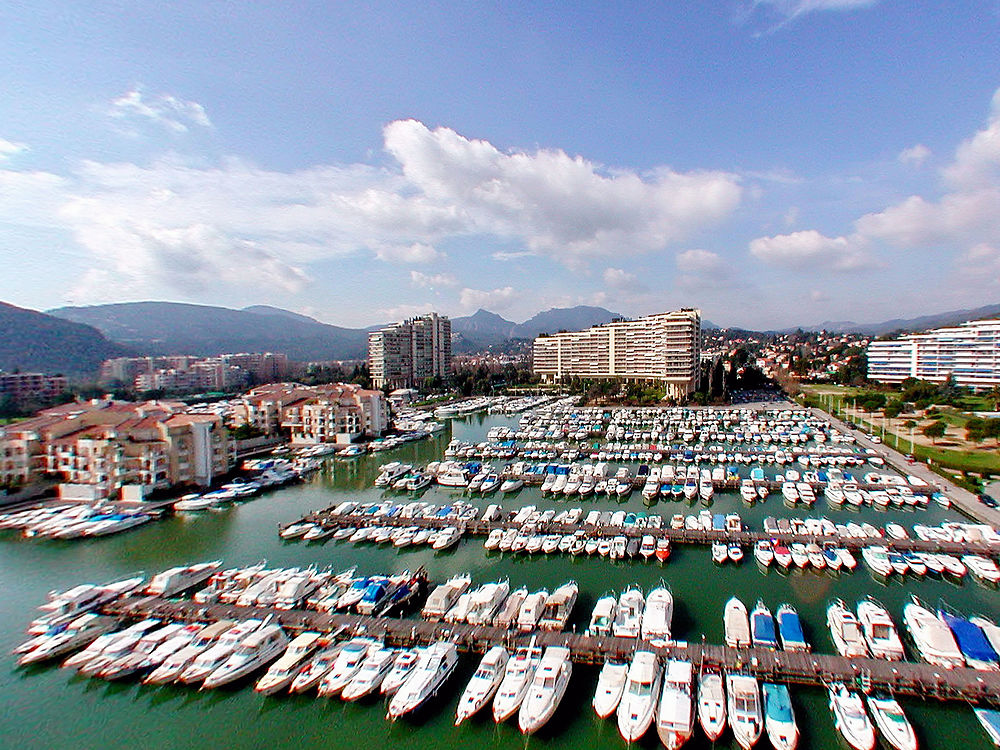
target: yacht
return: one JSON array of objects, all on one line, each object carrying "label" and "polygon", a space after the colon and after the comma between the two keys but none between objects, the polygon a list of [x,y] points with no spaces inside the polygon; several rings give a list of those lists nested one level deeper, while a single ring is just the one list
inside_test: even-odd
[{"label": "yacht", "polygon": [[458,662],[458,651],[454,644],[441,641],[437,641],[425,649],[413,670],[393,696],[388,707],[387,717],[393,720],[416,710],[434,696],[454,670]]},{"label": "yacht", "polygon": [[699,678],[698,695],[698,714],[699,722],[708,739],[714,743],[725,729],[726,725],[726,701],[724,685],[721,674],[713,670],[702,672]]},{"label": "yacht", "polygon": [[60,657],[85,645],[100,636],[113,630],[119,623],[117,618],[88,613],[78,617],[65,626],[58,626],[58,632],[41,636],[41,641],[18,658],[18,665],[27,665]]},{"label": "yacht", "polygon": [[453,577],[444,583],[437,586],[428,598],[420,613],[423,618],[432,622],[441,620],[454,605],[459,597],[471,586],[471,576],[466,573]]},{"label": "yacht", "polygon": [[606,636],[611,635],[612,627],[615,617],[617,609],[617,599],[612,593],[599,598],[595,604],[586,633],[591,636]]},{"label": "yacht", "polygon": [[738,743],[745,750],[750,750],[758,741],[763,730],[763,725],[759,686],[756,677],[744,674],[732,673],[727,676],[728,711],[729,723]]},{"label": "yacht", "polygon": [[577,599],[579,590],[578,585],[575,581],[569,581],[556,589],[545,601],[538,625],[543,630],[561,631],[565,628]]},{"label": "yacht", "polygon": [[978,707],[974,707],[973,710],[976,717],[992,742],[996,747],[1000,747],[1000,711],[993,709]]},{"label": "yacht", "polygon": [[671,592],[664,584],[651,591],[647,599],[641,622],[641,639],[649,642],[654,646],[663,646],[671,642],[671,629],[673,609],[673,598]]},{"label": "yacht", "polygon": [[494,696],[492,709],[494,720],[498,723],[504,721],[518,711],[532,681],[536,669],[542,657],[542,648],[534,646],[534,639],[529,647],[519,647],[513,657],[508,660],[505,669],[504,676]]},{"label": "yacht", "polygon": [[221,635],[234,626],[234,620],[223,620],[206,626],[193,638],[191,642],[171,655],[152,671],[143,681],[149,684],[164,684],[177,679],[184,670],[188,666],[202,653],[213,645]]},{"label": "yacht", "polygon": [[751,643],[751,631],[746,606],[735,596],[729,599],[725,607],[724,617],[725,637],[726,645],[732,648],[748,647]]},{"label": "yacht", "polygon": [[180,682],[188,684],[202,681],[217,668],[223,664],[235,651],[241,642],[261,626],[262,620],[252,619],[238,623],[220,636],[217,642],[199,655],[183,670],[178,678]]},{"label": "yacht", "polygon": [[465,618],[469,625],[485,625],[490,624],[502,606],[504,601],[507,597],[510,589],[509,580],[505,579],[497,582],[484,584],[471,595]]},{"label": "yacht", "polygon": [[284,653],[255,684],[254,691],[266,694],[272,694],[280,691],[289,686],[298,673],[305,661],[319,646],[320,634],[316,632],[304,632],[292,640]]},{"label": "yacht", "polygon": [[945,668],[961,667],[965,665],[965,660],[948,626],[914,597],[904,606],[903,613],[904,622],[921,657],[928,663]]},{"label": "yacht", "polygon": [[222,560],[211,561],[188,566],[173,567],[155,575],[144,589],[142,593],[163,597],[169,597],[202,583],[221,568]]},{"label": "yacht", "polygon": [[548,597],[548,590],[542,589],[525,597],[520,607],[517,618],[517,628],[522,632],[530,632],[536,628]]},{"label": "yacht", "polygon": [[865,639],[873,657],[883,659],[896,661],[904,659],[905,655],[903,646],[891,616],[884,606],[869,596],[857,605],[858,619]]},{"label": "yacht", "polygon": [[875,731],[865,710],[863,701],[859,695],[850,691],[841,683],[832,683],[829,688],[829,696],[830,706],[834,716],[835,725],[850,747],[856,750],[874,750],[875,744]]},{"label": "yacht", "polygon": [[509,628],[515,623],[522,604],[528,595],[528,591],[526,587],[520,587],[509,595],[498,613],[493,619],[492,623],[494,627]]},{"label": "yacht", "polygon": [[769,740],[774,750],[795,750],[799,737],[799,733],[792,706],[788,688],[785,684],[763,683],[764,717],[765,729]]},{"label": "yacht", "polygon": [[774,619],[770,611],[761,600],[758,600],[750,616],[751,626],[751,637],[752,645],[757,648],[778,649],[777,637]]},{"label": "yacht", "polygon": [[938,612],[938,617],[945,622],[952,633],[958,646],[964,657],[967,665],[974,669],[989,671],[998,671],[998,656],[982,629],[965,618],[940,608]]},{"label": "yacht", "polygon": [[368,656],[380,648],[380,644],[372,638],[354,638],[343,647],[333,666],[324,676],[320,682],[318,688],[319,695],[324,696],[338,695],[359,672]]},{"label": "yacht", "polygon": [[806,652],[810,650],[810,646],[805,639],[800,619],[795,609],[790,604],[781,604],[778,609],[776,615],[781,643],[783,650],[793,652]]},{"label": "yacht", "polygon": [[659,738],[667,750],[677,750],[690,738],[694,727],[694,711],[692,695],[692,662],[679,660],[669,660],[666,665],[663,680],[663,687],[656,714],[656,727]]},{"label": "yacht", "polygon": [[617,709],[617,721],[620,734],[627,743],[637,742],[646,732],[652,723],[660,691],[661,671],[658,656],[653,652],[641,650],[634,653],[628,672],[622,697]]},{"label": "yacht", "polygon": [[615,637],[639,638],[642,615],[645,605],[645,597],[638,588],[630,588],[622,593],[618,601],[617,611],[612,627],[612,632]]},{"label": "yacht", "polygon": [[383,647],[377,649],[368,655],[358,672],[341,691],[341,698],[346,701],[355,701],[371,694],[378,690],[393,667],[397,656],[397,650]]},{"label": "yacht", "polygon": [[894,750],[917,750],[918,742],[913,728],[905,715],[901,706],[892,696],[881,694],[867,696],[867,705],[875,724],[886,741]]},{"label": "yacht", "polygon": [[869,655],[864,635],[858,620],[841,599],[835,599],[827,607],[827,622],[835,647],[840,655],[846,657],[865,657]]},{"label": "yacht", "polygon": [[404,650],[395,658],[391,669],[379,687],[380,694],[390,696],[394,695],[410,675],[416,667],[424,650],[423,648]]},{"label": "yacht", "polygon": [[628,672],[628,664],[607,660],[601,670],[592,704],[598,717],[605,719],[615,712],[621,699]]},{"label": "yacht", "polygon": [[289,641],[282,628],[276,624],[265,624],[248,636],[224,663],[207,676],[203,684],[203,688],[210,689],[227,684],[246,676],[277,658],[287,646]]},{"label": "yacht", "polygon": [[548,646],[545,651],[536,669],[530,686],[520,706],[518,714],[518,724],[522,733],[528,735],[532,734],[542,727],[551,718],[564,696],[572,674],[572,665],[569,648],[560,646]]},{"label": "yacht", "polygon": [[[161,623],[159,619],[149,618],[122,630],[109,632],[99,636],[87,645],[83,650],[69,656],[61,665],[66,668],[78,668],[100,656],[103,652],[113,650],[116,643],[122,641],[127,641],[134,644],[136,639]],[[15,653],[23,653],[34,647],[21,648],[15,649]]]},{"label": "yacht", "polygon": [[185,627],[182,623],[170,623],[145,634],[139,640],[128,652],[104,664],[94,675],[106,680],[122,679],[153,666],[151,659],[154,653],[163,645],[182,633]]},{"label": "yacht", "polygon": [[289,688],[290,693],[302,693],[316,686],[332,668],[344,644],[333,644],[325,648],[312,658],[308,663],[301,667],[293,679]]},{"label": "yacht", "polygon": [[459,725],[482,709],[494,696],[504,676],[509,657],[507,650],[501,646],[494,646],[486,653],[468,684],[460,700],[456,713],[455,726]]}]

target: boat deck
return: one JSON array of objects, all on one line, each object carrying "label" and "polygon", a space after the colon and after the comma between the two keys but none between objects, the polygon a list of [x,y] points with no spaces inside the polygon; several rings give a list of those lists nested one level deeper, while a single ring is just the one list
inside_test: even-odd
[{"label": "boat deck", "polygon": [[[558,645],[569,648],[574,662],[598,665],[609,659],[628,660],[639,643],[636,639],[590,636],[541,630],[525,633],[488,626],[475,626],[405,619],[227,605],[204,605],[188,600],[170,600],[157,597],[127,597],[104,606],[103,613],[139,619],[153,616],[168,620],[208,622],[229,619],[270,618],[292,632],[311,630],[343,637],[362,635],[383,638],[387,645],[398,647],[425,645],[442,639],[452,642],[462,651],[481,653],[498,644],[511,648],[528,643],[533,637],[540,646]],[[799,653],[750,648],[737,649],[711,644],[679,644],[657,648],[644,643],[643,648],[656,650],[666,658],[689,660],[696,671],[706,667],[749,672],[770,681],[819,686],[837,681],[922,698],[989,703],[1000,702],[1000,672],[986,672],[965,668],[948,670],[921,663],[884,661],[866,658],[849,659],[834,655]]]}]

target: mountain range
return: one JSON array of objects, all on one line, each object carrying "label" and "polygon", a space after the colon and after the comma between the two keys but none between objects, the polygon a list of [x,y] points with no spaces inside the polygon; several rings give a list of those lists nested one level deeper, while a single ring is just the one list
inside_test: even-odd
[{"label": "mountain range", "polygon": [[[82,377],[93,376],[102,360],[118,356],[185,354],[204,356],[241,351],[279,351],[298,361],[364,359],[368,332],[381,326],[358,329],[330,325],[301,314],[265,305],[255,305],[240,310],[222,307],[168,302],[138,302],[54,309],[45,314],[0,302],[0,369],[40,371]],[[517,339],[530,340],[542,333],[582,329],[612,321],[619,315],[601,307],[581,306],[546,310],[519,324],[482,308],[470,316],[452,318],[454,353],[477,351]],[[864,324],[847,321],[830,321],[805,329],[838,332],[858,332],[871,335],[928,329],[980,318],[1000,316],[1000,304],[917,317]],[[703,319],[704,329],[718,327]]]}]

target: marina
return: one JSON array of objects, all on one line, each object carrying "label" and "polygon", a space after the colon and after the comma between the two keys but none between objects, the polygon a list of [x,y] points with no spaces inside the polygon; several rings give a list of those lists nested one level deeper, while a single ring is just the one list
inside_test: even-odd
[{"label": "marina", "polygon": [[[965,614],[997,619],[994,590],[972,579],[892,574],[884,580],[811,568],[782,571],[779,565],[748,564],[756,538],[774,539],[764,521],[828,517],[834,524],[868,523],[884,533],[878,544],[892,546],[886,525],[897,523],[909,532],[909,543],[948,544],[944,539],[920,540],[913,527],[942,528],[942,522],[969,522],[932,501],[926,509],[855,510],[788,508],[779,494],[746,506],[737,490],[716,490],[708,511],[741,517],[743,544],[748,562],[713,566],[707,540],[727,531],[669,528],[672,551],[662,566],[654,554],[613,560],[597,554],[491,552],[482,547],[492,529],[509,521],[488,521],[473,535],[468,525],[454,545],[435,552],[432,545],[352,543],[330,536],[309,541],[280,538],[275,529],[343,503],[406,505],[410,501],[446,506],[461,499],[477,510],[477,525],[491,503],[515,513],[530,505],[554,515],[580,505],[582,524],[591,508],[661,516],[661,523],[677,513],[697,516],[707,507],[666,501],[647,507],[639,490],[619,501],[570,502],[541,495],[540,486],[529,484],[504,499],[476,499],[459,490],[432,485],[412,500],[373,486],[381,465],[394,460],[420,467],[439,459],[453,438],[474,442],[494,426],[517,419],[495,414],[450,421],[441,435],[380,455],[349,460],[329,458],[311,478],[252,503],[198,516],[185,513],[113,538],[38,545],[2,540],[0,552],[9,565],[28,550],[79,568],[79,581],[123,579],[139,566],[152,573],[206,559],[251,566],[266,557],[270,565],[380,571],[393,575],[425,568],[432,586],[469,571],[470,592],[487,583],[509,580],[509,595],[546,589],[551,594],[570,579],[579,582],[578,599],[564,631],[528,631],[406,618],[311,612],[303,623],[301,609],[262,608],[259,617],[273,616],[291,640],[301,633],[337,633],[341,644],[357,632],[394,648],[446,638],[461,651],[453,672],[437,695],[415,714],[385,722],[387,706],[373,707],[371,697],[336,705],[337,724],[331,725],[331,704],[300,693],[264,696],[249,688],[196,691],[174,685],[153,686],[126,679],[107,683],[108,691],[52,666],[9,672],[7,685],[28,684],[47,693],[46,705],[23,704],[28,717],[61,710],[63,716],[46,719],[55,735],[71,730],[82,747],[99,747],[97,724],[69,708],[68,702],[89,695],[103,726],[119,724],[138,709],[155,719],[163,737],[150,736],[153,746],[183,746],[182,733],[211,727],[235,746],[256,747],[263,737],[275,743],[289,730],[327,745],[346,727],[405,746],[422,747],[432,737],[446,737],[452,746],[522,747],[523,741],[516,713],[498,733],[488,707],[454,727],[458,706],[483,654],[499,644],[511,654],[534,639],[542,651],[551,646],[570,648],[574,665],[567,690],[593,699],[604,660],[614,653],[627,664],[636,640],[585,636],[595,603],[611,587],[619,594],[632,584],[647,595],[664,579],[673,595],[672,645],[653,647],[666,660],[690,661],[696,682],[703,668],[752,665],[760,680],[791,685],[791,701],[802,732],[799,747],[835,748],[840,742],[823,684],[835,679],[893,687],[909,719],[917,726],[923,747],[943,747],[959,738],[970,747],[986,747],[989,739],[956,691],[987,697],[974,670],[950,669],[938,685],[932,666],[907,659],[894,679],[890,662],[867,658],[862,673],[847,674],[825,628],[827,600],[836,597],[853,604],[874,593],[903,632],[902,612],[908,598],[906,581],[916,581],[923,602],[944,600]],[[725,647],[724,601],[734,594],[751,607],[761,598],[775,615],[781,640],[779,605],[786,602],[795,608],[811,652]],[[537,734],[555,746],[623,747],[614,724],[564,700]],[[66,588],[65,576],[43,564],[11,589],[22,614],[38,605],[38,591]],[[23,639],[24,615],[5,614],[5,640],[10,649]],[[246,734],[231,727],[231,715],[256,716]],[[614,526],[614,535],[641,540],[649,530]],[[422,522],[404,524],[380,515],[378,525],[404,529]],[[722,592],[700,586],[709,570]],[[231,605],[206,605],[222,620]],[[707,740],[698,727],[689,742],[696,747]],[[723,746],[737,746],[728,729],[718,741]],[[176,622],[201,622],[193,609]],[[427,519],[429,530],[453,524]],[[646,739],[655,742],[654,716]],[[968,672],[976,685],[957,682]],[[987,673],[982,683],[991,687],[994,677]],[[123,601],[142,602],[140,594]]]}]

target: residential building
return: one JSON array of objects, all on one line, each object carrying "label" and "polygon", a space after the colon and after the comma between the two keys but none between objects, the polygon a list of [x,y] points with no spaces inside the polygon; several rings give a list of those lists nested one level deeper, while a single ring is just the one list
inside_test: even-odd
[{"label": "residential building", "polygon": [[421,385],[423,379],[438,376],[446,380],[451,374],[451,320],[434,312],[371,332],[368,338],[368,362],[374,388],[410,388]]},{"label": "residential building", "polygon": [[702,336],[700,309],[684,309],[637,318],[633,320],[622,320],[576,332],[565,332],[536,338],[533,345],[533,371],[546,382],[559,382],[574,375],[584,378],[619,378],[626,380],[655,382],[665,384],[669,398],[681,399],[693,393],[697,386]]},{"label": "residential building", "polygon": [[989,388],[1000,385],[1000,318],[967,322],[957,326],[934,329],[923,333],[908,335],[889,341],[873,341],[867,346],[868,378],[885,383],[899,383],[910,377],[933,382],[945,382],[950,376],[957,385],[980,389]]},{"label": "residential building", "polygon": [[179,393],[213,390],[232,391],[242,389],[250,385],[280,381],[288,376],[290,366],[287,355],[267,352],[226,354],[205,358],[182,356],[121,358],[107,360],[102,364],[99,381],[108,384],[119,382],[133,385],[138,391],[157,390]]},{"label": "residential building", "polygon": [[229,443],[222,419],[216,415],[187,413],[187,407],[179,403],[156,401],[135,403],[96,399],[92,402],[69,404],[40,412],[36,417],[0,429],[0,481],[12,484],[25,484],[46,475],[61,479],[60,494],[77,498],[94,499],[119,496],[125,486],[138,486],[143,491],[186,485],[208,486],[214,478],[229,471]]},{"label": "residential building", "polygon": [[281,408],[281,427],[290,431],[292,444],[303,445],[325,443],[348,443],[362,437],[375,437],[382,434],[389,426],[389,411],[387,399],[381,391],[363,389],[359,385],[342,383],[317,386],[308,390],[312,393],[307,397],[287,404]]},{"label": "residential building", "polygon": [[49,375],[41,373],[10,373],[0,372],[0,401],[9,399],[17,404],[23,404],[32,403],[42,405],[50,404],[67,389],[67,379],[60,375]]}]

